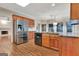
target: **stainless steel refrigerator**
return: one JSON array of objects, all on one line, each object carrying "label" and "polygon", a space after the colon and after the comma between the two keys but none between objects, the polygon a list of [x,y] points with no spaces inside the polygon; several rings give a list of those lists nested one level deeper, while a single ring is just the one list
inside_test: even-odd
[{"label": "stainless steel refrigerator", "polygon": [[27,33],[28,29],[27,22],[23,20],[16,20],[16,22],[15,20],[13,24],[14,28],[13,26],[14,31],[13,29],[14,37],[13,35],[14,39],[14,43],[19,44],[26,43],[28,40]]}]

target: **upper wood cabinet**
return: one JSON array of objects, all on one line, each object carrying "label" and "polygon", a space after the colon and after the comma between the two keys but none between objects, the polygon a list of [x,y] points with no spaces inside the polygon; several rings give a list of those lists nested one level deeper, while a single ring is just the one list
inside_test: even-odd
[{"label": "upper wood cabinet", "polygon": [[29,18],[24,17],[15,15],[12,15],[12,17],[14,21],[19,20],[23,20],[27,21],[28,25],[28,27],[34,27],[34,20]]},{"label": "upper wood cabinet", "polygon": [[79,19],[79,3],[71,3],[70,6],[71,6],[70,9],[70,17],[72,20]]}]

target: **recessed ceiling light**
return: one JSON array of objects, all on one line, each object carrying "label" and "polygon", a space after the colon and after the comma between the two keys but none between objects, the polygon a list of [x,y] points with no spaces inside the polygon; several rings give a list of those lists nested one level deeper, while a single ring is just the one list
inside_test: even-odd
[{"label": "recessed ceiling light", "polygon": [[55,5],[55,3],[52,3],[53,8]]}]

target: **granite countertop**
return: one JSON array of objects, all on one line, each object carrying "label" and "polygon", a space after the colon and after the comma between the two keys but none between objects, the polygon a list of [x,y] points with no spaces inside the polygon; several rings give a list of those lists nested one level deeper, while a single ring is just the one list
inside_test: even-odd
[{"label": "granite countertop", "polygon": [[[63,37],[74,38],[79,38],[79,36],[72,33],[70,34],[63,34],[51,32],[42,32],[40,33],[44,33],[52,35],[60,35],[58,36]],[[38,33],[38,32],[37,31],[37,33]],[[72,34],[73,34],[73,35],[72,36]]]},{"label": "granite countertop", "polygon": [[49,32],[42,32],[40,33],[52,34],[59,35],[59,33]]},{"label": "granite countertop", "polygon": [[58,36],[63,37],[74,38],[79,38],[78,36],[68,36],[64,35],[60,35]]},{"label": "granite countertop", "polygon": [[47,34],[59,35],[58,33],[47,32]]}]

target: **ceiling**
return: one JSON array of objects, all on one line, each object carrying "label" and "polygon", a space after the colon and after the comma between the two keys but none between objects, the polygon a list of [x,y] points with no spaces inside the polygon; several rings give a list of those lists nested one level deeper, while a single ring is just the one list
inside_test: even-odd
[{"label": "ceiling", "polygon": [[67,18],[68,17],[69,19],[70,13],[70,4],[68,3],[56,3],[54,7],[50,5],[52,5],[52,3],[32,3],[26,6],[27,7],[22,7],[18,5],[15,3],[3,3],[1,4],[0,2],[0,7],[2,7],[15,12],[22,14],[31,18],[40,19],[51,19],[51,16],[49,15],[53,15],[55,17],[63,18]]}]

